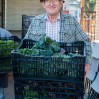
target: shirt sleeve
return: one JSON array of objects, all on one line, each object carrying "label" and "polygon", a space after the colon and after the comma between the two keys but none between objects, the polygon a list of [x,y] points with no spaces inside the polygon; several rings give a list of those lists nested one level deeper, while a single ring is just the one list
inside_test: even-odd
[{"label": "shirt sleeve", "polygon": [[33,27],[34,21],[34,17],[31,23],[25,36],[24,39],[30,39],[30,35],[32,34],[33,30],[34,25]]},{"label": "shirt sleeve", "polygon": [[83,30],[79,23],[78,24],[78,20],[77,22],[75,18],[74,21],[75,19],[75,29],[76,39],[80,41],[84,41],[85,47],[84,45],[85,49],[86,61],[86,63],[91,64],[92,57],[92,53],[91,40],[88,36]]}]

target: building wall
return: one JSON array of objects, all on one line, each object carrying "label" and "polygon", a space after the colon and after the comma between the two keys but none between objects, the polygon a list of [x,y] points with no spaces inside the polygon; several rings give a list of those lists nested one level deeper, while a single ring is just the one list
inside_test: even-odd
[{"label": "building wall", "polygon": [[95,40],[99,40],[99,0],[96,0],[96,22],[95,35]]},{"label": "building wall", "polygon": [[23,14],[26,15],[30,15],[28,16],[34,15],[32,16],[37,15],[38,15],[44,12],[45,12],[41,4],[40,5],[40,0],[6,0],[6,29],[9,30],[21,30],[22,26],[21,28],[22,24],[22,16]]},{"label": "building wall", "polygon": [[80,15],[81,11],[80,2],[79,2],[76,0],[70,0],[69,6],[69,10],[70,14],[74,16],[77,20],[78,21],[80,21]]},{"label": "building wall", "polygon": [[0,1],[0,13],[1,11],[1,0]]},{"label": "building wall", "polygon": [[79,23],[80,17],[80,9],[81,11],[80,7],[75,6],[71,6],[70,4],[70,11],[69,9],[70,14],[74,16],[78,21]]}]

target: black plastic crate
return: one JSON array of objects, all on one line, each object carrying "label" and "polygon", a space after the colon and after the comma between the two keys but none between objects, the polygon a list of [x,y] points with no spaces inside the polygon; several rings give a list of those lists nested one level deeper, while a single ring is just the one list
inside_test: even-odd
[{"label": "black plastic crate", "polygon": [[35,16],[32,16],[22,15],[22,40],[24,38],[27,32],[31,22]]},{"label": "black plastic crate", "polygon": [[3,72],[7,72],[12,71],[12,67],[11,58],[11,52],[12,50],[17,48],[19,45],[21,41],[17,36],[12,36],[10,37],[5,37],[7,38],[1,37],[0,40],[0,73]]},{"label": "black plastic crate", "polygon": [[[84,72],[85,62],[85,58],[83,55],[81,56],[70,57],[65,59],[61,57],[51,57],[45,56],[47,57],[37,56],[27,56],[17,52],[13,51],[12,52],[12,56],[13,70],[13,74],[15,82],[15,93],[16,99],[67,99],[65,98],[69,99],[71,96],[71,99],[75,99],[79,97],[82,98],[83,98],[84,90]],[[68,52],[83,54],[84,48],[84,42],[83,42],[79,41],[81,42],[67,43],[59,43],[61,47],[65,49],[66,53],[70,53]],[[32,40],[23,40],[22,45],[21,44],[20,48],[31,48],[34,44],[35,42]],[[33,96],[33,94],[35,94],[38,96]],[[40,95],[43,94],[44,96]],[[47,93],[47,97],[46,95]],[[29,88],[31,89],[28,89]],[[51,90],[52,89],[54,90]],[[36,92],[38,93],[35,93]],[[49,95],[50,94],[52,95]],[[31,97],[33,98],[30,98]]]},{"label": "black plastic crate", "polygon": [[96,92],[96,91],[91,88],[90,92],[88,96],[88,99],[99,99],[99,93]]},{"label": "black plastic crate", "polygon": [[[42,79],[47,77],[49,79],[58,79],[62,80],[66,79],[71,81],[71,80],[75,81],[75,78],[78,78],[77,81],[81,81],[82,77],[83,79],[84,71],[84,64],[85,60],[84,57],[74,57],[66,59],[62,58],[58,58],[54,57],[53,58],[49,57],[33,57],[25,56],[20,54],[18,55],[13,55],[13,58],[15,58],[15,60],[12,59],[13,63],[13,67],[14,75],[15,78],[22,78],[20,79],[29,78],[33,78],[38,79],[36,78]],[[17,54],[19,53],[15,53],[13,54]]]},{"label": "black plastic crate", "polygon": [[8,86],[8,73],[0,73],[0,88],[7,88]]},{"label": "black plastic crate", "polygon": [[35,80],[31,79],[33,80],[27,79],[28,80],[24,79],[23,79],[21,80],[16,80],[14,86],[15,84],[15,99],[83,99],[84,91],[83,84],[80,82],[76,83],[72,82],[61,81],[51,80]]}]

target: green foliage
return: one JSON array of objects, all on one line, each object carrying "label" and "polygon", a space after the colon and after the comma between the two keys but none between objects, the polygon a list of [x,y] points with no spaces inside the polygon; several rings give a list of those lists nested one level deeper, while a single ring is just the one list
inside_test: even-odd
[{"label": "green foliage", "polygon": [[53,40],[49,37],[46,36],[46,34],[43,34],[43,35],[39,40],[38,42],[34,44],[34,46],[30,49],[26,48],[20,49],[17,51],[25,55],[39,56],[52,56],[54,52],[55,53],[56,53],[60,52],[61,48],[60,48],[58,43],[54,40]]},{"label": "green foliage", "polygon": [[65,53],[65,51],[62,47],[61,49],[59,43],[58,43],[54,40],[53,40],[49,37],[46,36],[46,34],[42,34],[44,35],[39,39],[39,41],[35,43],[31,49],[27,48],[19,49],[18,52],[24,54],[24,55],[37,56],[47,56],[58,57],[62,57],[66,59],[70,58],[72,56],[76,56],[80,54],[77,54],[69,53],[67,56]]},{"label": "green foliage", "polygon": [[85,0],[85,10],[88,11],[94,11],[95,6],[96,2],[96,0]]},{"label": "green foliage", "polygon": [[17,51],[23,54],[26,55],[38,56],[39,54],[39,50],[37,49],[31,49],[25,48],[24,49],[20,49]]},{"label": "green foliage", "polygon": [[[6,55],[10,55],[12,50],[18,47],[19,45],[19,43],[17,42],[12,41],[14,40],[0,40],[0,51],[1,59],[0,66],[0,71],[3,71],[12,70],[11,59],[11,57],[7,58]],[[5,57],[6,58],[2,58],[4,55]]]},{"label": "green foliage", "polygon": [[17,42],[12,41],[14,40],[0,40],[0,55],[7,55],[11,54],[11,51],[19,46],[19,43]]},{"label": "green foliage", "polygon": [[[27,90],[25,91],[23,91],[23,95],[27,95],[27,98],[26,96],[22,99],[39,99],[37,98],[33,98],[36,97],[38,97],[38,92],[35,92]],[[34,96],[34,97],[28,97],[30,96]]]},{"label": "green foliage", "polygon": [[[23,95],[24,95],[26,96],[22,99],[39,99],[38,96],[39,98],[39,93],[36,91],[30,90],[32,89],[27,89],[29,90],[25,90],[23,91]],[[46,97],[49,96],[45,93],[43,93],[47,90],[43,89],[41,90],[39,91],[41,91],[40,96],[41,97]],[[41,98],[44,99],[46,98]]]}]

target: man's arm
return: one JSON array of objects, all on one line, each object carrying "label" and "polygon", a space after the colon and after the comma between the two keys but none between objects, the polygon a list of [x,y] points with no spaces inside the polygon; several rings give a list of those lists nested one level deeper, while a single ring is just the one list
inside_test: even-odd
[{"label": "man's arm", "polygon": [[87,77],[90,71],[90,64],[85,64],[85,79]]},{"label": "man's arm", "polygon": [[87,77],[89,73],[90,69],[91,62],[92,54],[91,40],[88,36],[83,30],[78,22],[75,20],[75,28],[76,38],[77,40],[84,41],[85,45],[85,52],[86,58],[85,71],[85,77]]},{"label": "man's arm", "polygon": [[30,37],[29,38],[30,33],[34,32],[33,31],[34,18],[33,19],[33,20],[32,20],[27,32],[24,38],[25,39],[29,39]]}]

